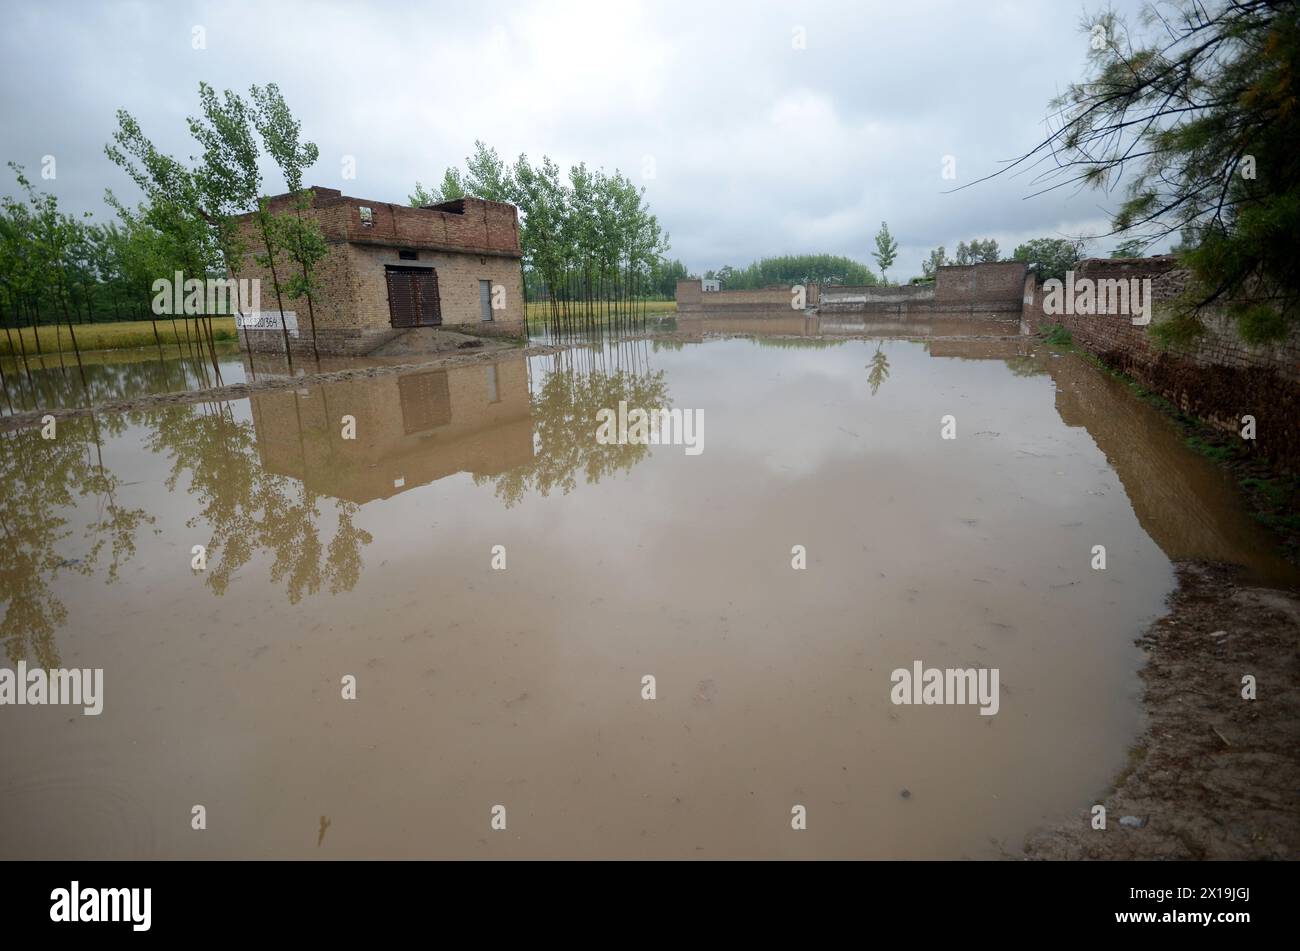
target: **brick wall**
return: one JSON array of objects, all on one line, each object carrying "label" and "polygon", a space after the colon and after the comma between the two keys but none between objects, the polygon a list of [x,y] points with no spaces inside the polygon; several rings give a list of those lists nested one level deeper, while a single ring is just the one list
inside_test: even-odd
[{"label": "brick wall", "polygon": [[[1256,448],[1266,455],[1300,471],[1300,332],[1293,333],[1289,340],[1272,346],[1250,346],[1239,337],[1233,321],[1222,311],[1205,316],[1207,332],[1194,346],[1162,350],[1149,335],[1150,325],[1134,325],[1130,315],[1045,314],[1043,286],[1035,286],[1032,303],[1025,307],[1025,323],[1031,332],[1053,325],[1063,325],[1077,344],[1187,412],[1225,430],[1240,431],[1242,415],[1254,415],[1257,426]],[[1095,259],[1078,262],[1074,278],[1109,279],[1150,278],[1154,308],[1152,324],[1156,324],[1185,286],[1189,274],[1169,256],[1145,259]]]},{"label": "brick wall", "polygon": [[826,288],[821,296],[819,314],[861,314],[864,318],[886,319],[904,321],[910,318],[923,318],[936,312],[934,285],[868,286],[836,286]]},{"label": "brick wall", "polygon": [[935,284],[935,299],[938,304],[968,305],[977,309],[1020,310],[1027,267],[1023,262],[1000,262],[965,266],[945,266],[937,269]]},{"label": "brick wall", "polygon": [[[518,336],[523,333],[523,303],[516,213],[513,206],[465,198],[461,214],[351,199],[329,189],[317,189],[317,203],[310,213],[319,221],[330,250],[317,267],[318,292],[313,297],[317,347],[322,353],[365,354],[402,333],[391,327],[385,265],[433,267],[438,276],[443,326],[459,326],[478,334]],[[262,310],[279,311],[271,269],[257,264],[255,253],[263,244],[255,219],[246,215],[238,224],[250,250],[236,277],[260,279]],[[289,340],[295,353],[312,352],[311,322],[307,298],[295,299],[283,295],[283,310],[296,312],[300,336]],[[261,352],[283,352],[283,332],[274,330],[240,331],[241,348]],[[481,321],[479,279],[505,287],[505,308],[493,311],[493,321]],[[277,255],[275,267],[282,289],[296,266],[283,251]],[[373,228],[361,228],[358,208],[364,204],[374,212]],[[273,211],[287,212],[286,195],[271,201]],[[415,250],[417,260],[402,260],[398,252]]]},{"label": "brick wall", "polygon": [[[775,315],[785,315],[798,312],[791,306],[794,298],[792,286],[780,285],[751,290],[726,290],[715,292],[703,292],[699,280],[682,280],[677,283],[676,299],[678,313],[743,311],[752,315],[767,313]],[[805,308],[814,308],[818,302],[818,284],[805,285]]]},{"label": "brick wall", "polygon": [[824,313],[855,312],[874,317],[901,320],[927,320],[937,315],[966,315],[972,318],[1018,320],[1024,305],[1023,300],[1026,266],[1019,262],[965,266],[946,266],[938,269],[934,284],[893,286],[827,287],[822,290],[819,310]]},{"label": "brick wall", "polygon": [[[443,326],[453,328],[460,325],[474,332],[521,334],[524,314],[520,265],[517,259],[499,257],[420,251],[418,260],[400,260],[397,249],[354,244],[347,246],[355,311],[350,318],[356,325],[373,330],[390,330],[390,317],[385,269],[387,265],[434,267],[437,277]],[[492,322],[481,321],[480,279],[504,287],[506,307],[501,310],[494,310]]]},{"label": "brick wall", "polygon": [[[315,201],[310,213],[318,220],[327,241],[349,241],[401,247],[422,247],[520,255],[517,208],[509,204],[466,198],[436,206],[414,207],[342,195],[338,190],[314,187]],[[283,213],[290,208],[291,196],[283,195],[270,199],[269,206],[274,213]],[[364,226],[360,210],[363,206],[371,210],[371,226]]]}]

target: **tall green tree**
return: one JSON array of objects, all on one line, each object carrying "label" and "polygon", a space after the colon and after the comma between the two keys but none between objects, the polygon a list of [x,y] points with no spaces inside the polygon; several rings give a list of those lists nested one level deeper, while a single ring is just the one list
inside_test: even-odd
[{"label": "tall green tree", "polygon": [[[267,150],[281,171],[291,199],[292,215],[283,215],[270,223],[275,243],[285,251],[297,269],[287,282],[288,297],[307,300],[314,356],[319,365],[319,354],[313,299],[317,290],[316,267],[329,251],[318,222],[307,214],[314,201],[314,193],[303,188],[303,172],[317,161],[320,152],[313,142],[301,140],[301,124],[293,115],[277,85],[273,83],[265,87],[251,86],[251,97],[254,104],[253,121]],[[285,319],[281,311],[282,327]]]},{"label": "tall green tree", "polygon": [[[238,94],[226,89],[219,98],[213,87],[201,81],[199,91],[201,115],[189,117],[187,121],[191,134],[203,148],[200,164],[194,169],[194,179],[201,203],[201,215],[212,229],[214,241],[220,252],[222,269],[237,277],[248,248],[236,224],[236,217],[256,208],[260,212],[259,191],[262,177],[258,166],[259,150],[252,134],[250,108]],[[211,315],[207,315],[208,338],[215,368],[216,363],[215,346],[211,334]],[[278,300],[280,293],[280,282],[273,269],[273,280]],[[266,240],[268,227],[259,213],[258,220]],[[288,349],[286,330],[286,354]]]},{"label": "tall green tree", "polygon": [[536,164],[523,154],[512,164],[505,163],[494,149],[476,140],[474,152],[466,161],[464,173],[449,168],[439,189],[429,190],[418,184],[409,199],[412,204],[422,205],[464,196],[512,203],[519,208],[525,296],[542,296],[548,301],[551,321],[630,320],[658,286],[656,275],[668,247],[668,238],[649,209],[642,190],[616,169],[612,174],[580,164],[565,172],[546,155]]},{"label": "tall green tree", "polygon": [[943,245],[931,251],[929,256],[922,264],[923,275],[927,278],[932,278],[936,277],[938,268],[946,265],[949,263],[946,257],[946,252]]},{"label": "tall green tree", "polygon": [[1000,251],[996,240],[991,238],[986,240],[974,239],[968,243],[964,241],[958,243],[953,263],[957,265],[970,265],[984,263],[997,263],[1000,259]]},{"label": "tall green tree", "polygon": [[408,196],[409,204],[415,207],[421,207],[453,200],[465,197],[466,193],[459,171],[454,168],[448,168],[445,172],[441,185],[428,190],[417,180],[414,191]]},{"label": "tall green tree", "polygon": [[9,165],[26,196],[30,214],[23,217],[29,228],[26,238],[29,246],[28,261],[51,289],[70,334],[80,377],[88,399],[88,386],[70,311],[71,289],[68,272],[72,252],[81,241],[82,222],[59,212],[57,197],[48,193],[38,192],[26,177],[22,167],[10,161]]},{"label": "tall green tree", "polygon": [[1050,279],[1063,280],[1067,271],[1071,270],[1083,254],[1086,245],[1085,241],[1056,238],[1041,238],[1031,240],[1017,246],[1012,254],[1012,260],[1026,263],[1028,269],[1040,283]]},{"label": "tall green tree", "polygon": [[882,280],[888,283],[886,273],[896,260],[898,249],[898,243],[891,235],[886,222],[883,222],[875,238],[875,250],[871,253],[881,272]]}]

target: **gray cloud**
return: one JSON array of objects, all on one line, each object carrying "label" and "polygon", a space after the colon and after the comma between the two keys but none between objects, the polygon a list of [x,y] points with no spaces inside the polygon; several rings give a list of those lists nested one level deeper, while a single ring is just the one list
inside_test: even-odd
[{"label": "gray cloud", "polygon": [[[845,254],[868,263],[874,232],[885,219],[902,246],[892,277],[915,275],[928,248],[976,237],[996,237],[1005,251],[1027,237],[1104,231],[1109,203],[1104,194],[1059,192],[1031,200],[1028,178],[1005,178],[951,195],[940,173],[943,155],[956,157],[959,184],[994,170],[1039,141],[1049,99],[1082,74],[1088,39],[1079,29],[1083,8],[1039,0],[975,4],[960,0],[715,4],[669,0],[655,3],[262,3],[49,3],[10,8],[0,45],[2,156],[37,170],[44,155],[55,155],[59,175],[47,186],[71,209],[103,212],[103,188],[134,199],[135,188],[103,155],[120,107],[131,111],[160,146],[182,157],[194,151],[183,118],[196,109],[198,80],[245,91],[250,83],[278,82],[322,154],[308,181],[380,200],[403,201],[417,179],[434,183],[482,138],[510,159],[520,153],[623,170],[637,181],[652,160],[655,175],[643,181],[652,208],[672,235],[673,253],[695,270],[802,251]],[[344,156],[356,157],[356,180],[342,179]],[[196,25],[206,32],[206,50],[191,47]],[[796,29],[804,32],[807,48],[795,49]],[[1113,4],[1130,13],[1137,0]]]}]

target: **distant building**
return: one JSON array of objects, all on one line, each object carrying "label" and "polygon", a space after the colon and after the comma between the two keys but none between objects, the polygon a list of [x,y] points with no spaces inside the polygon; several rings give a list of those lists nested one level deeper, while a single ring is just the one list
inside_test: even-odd
[{"label": "distant building", "polygon": [[[347,197],[337,190],[316,187],[314,207],[305,213],[317,220],[330,250],[317,267],[318,292],[313,296],[317,344],[322,353],[364,354],[413,327],[439,326],[508,335],[522,335],[524,314],[518,216],[514,205],[467,198],[418,207]],[[240,348],[262,351],[284,351],[284,336],[271,270],[258,264],[253,256],[264,246],[254,215],[244,215],[236,222],[250,250],[235,278],[260,278],[260,312],[240,321]],[[285,298],[283,304],[293,352],[312,352],[312,337],[307,298]],[[296,266],[283,251],[275,258],[282,291]],[[269,199],[272,213],[291,213],[289,194]]]},{"label": "distant building", "polygon": [[717,279],[709,279],[705,278],[700,281],[702,292],[721,292],[721,282]]}]

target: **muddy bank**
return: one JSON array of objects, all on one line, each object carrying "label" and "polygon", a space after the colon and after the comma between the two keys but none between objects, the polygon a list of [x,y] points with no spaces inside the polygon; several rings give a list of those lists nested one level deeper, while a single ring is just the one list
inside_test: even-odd
[{"label": "muddy bank", "polygon": [[437,369],[491,361],[516,354],[526,357],[554,353],[567,348],[550,345],[533,345],[524,348],[499,347],[469,351],[457,350],[412,362],[351,368],[292,377],[283,376],[189,391],[153,394],[104,403],[93,407],[59,408],[41,409],[0,417],[0,431],[8,431],[38,425],[46,414],[59,419],[85,417],[95,413],[131,412],[160,406],[234,400],[256,393],[375,378],[420,369]]},{"label": "muddy bank", "polygon": [[[1029,836],[1025,856],[1037,859],[1295,859],[1300,857],[1300,634],[1300,595],[1239,584],[1239,570],[1221,565],[1182,562],[1177,566],[1179,585],[1169,601],[1169,613],[1154,623],[1138,642],[1149,654],[1142,676],[1147,724],[1114,788],[1095,800],[1107,808],[1107,829],[1092,830],[1087,809],[1056,828]],[[1257,700],[1242,699],[1242,677],[1255,677]],[[1123,817],[1135,817],[1141,825],[1120,823]]]},{"label": "muddy bank", "polygon": [[380,358],[391,357],[421,357],[468,350],[494,351],[513,348],[515,344],[499,338],[485,338],[441,328],[420,327],[410,329],[396,338],[369,352],[368,356]]}]

